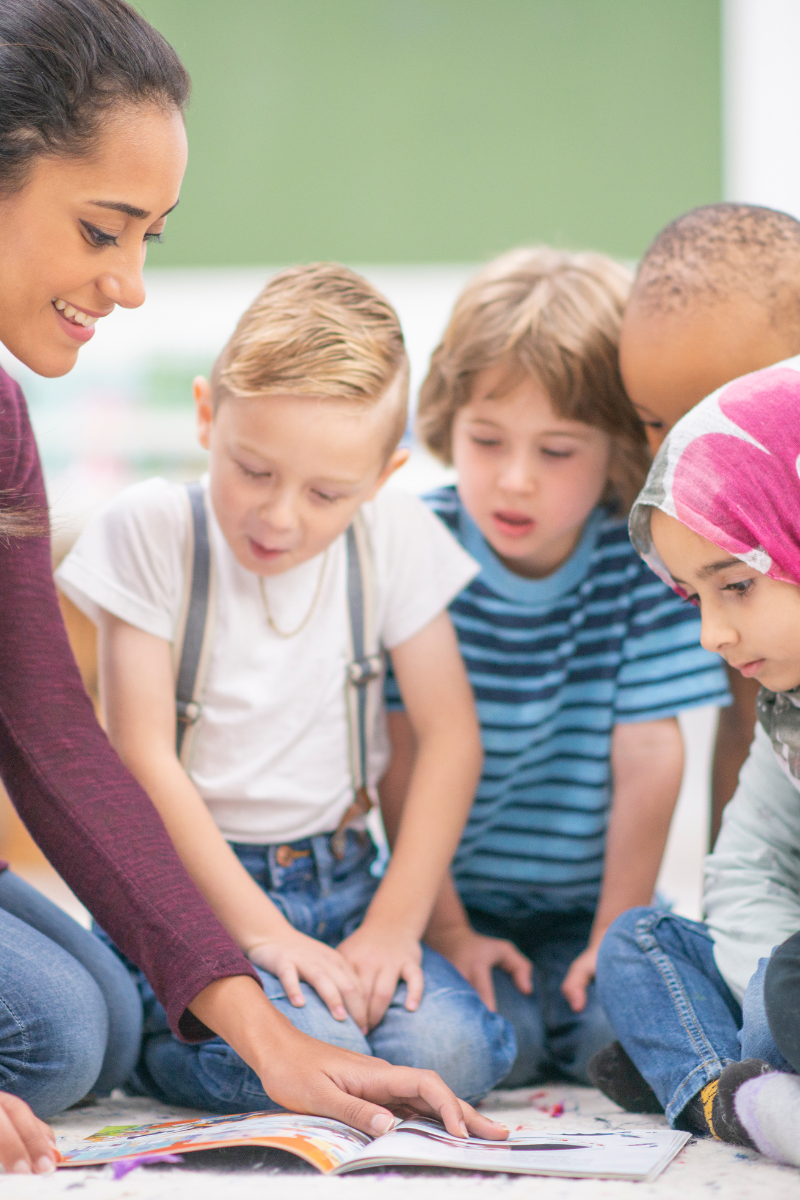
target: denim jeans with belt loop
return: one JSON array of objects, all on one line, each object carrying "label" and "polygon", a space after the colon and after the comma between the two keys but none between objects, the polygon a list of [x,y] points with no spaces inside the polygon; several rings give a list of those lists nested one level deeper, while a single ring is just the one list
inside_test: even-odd
[{"label": "denim jeans with belt loop", "polygon": [[[458,1096],[474,1103],[505,1077],[516,1057],[516,1042],[512,1028],[500,1015],[490,1012],[476,992],[448,961],[423,945],[424,996],[417,1012],[405,1011],[406,985],[401,981],[382,1021],[365,1036],[350,1017],[338,1022],[311,986],[301,983],[305,1006],[291,1005],[278,978],[258,968],[267,998],[301,1031],[330,1044],[402,1065],[436,1070]],[[295,929],[334,947],[358,928],[379,883],[370,870],[377,853],[369,835],[348,830],[344,856],[338,861],[331,852],[329,834],[280,845],[232,844],[241,862]],[[131,967],[139,984],[145,1008],[145,1032],[139,1064],[128,1085],[134,1090],[168,1102],[225,1113],[280,1109],[263,1088],[258,1076],[220,1037],[198,1045],[183,1044],[170,1033],[164,1011],[142,973]]]}]

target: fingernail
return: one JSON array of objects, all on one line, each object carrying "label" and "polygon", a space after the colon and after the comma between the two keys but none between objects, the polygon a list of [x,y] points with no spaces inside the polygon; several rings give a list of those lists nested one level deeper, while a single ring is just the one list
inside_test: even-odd
[{"label": "fingernail", "polygon": [[35,1172],[41,1174],[49,1174],[55,1172],[55,1162],[48,1156],[43,1156],[35,1163]]},{"label": "fingernail", "polygon": [[342,1007],[337,1007],[333,1009],[333,1014],[336,1020],[342,1021],[346,1020],[346,1010]]},{"label": "fingernail", "polygon": [[18,1174],[30,1174],[31,1170],[29,1164],[23,1160],[19,1160],[14,1166],[11,1173]]},{"label": "fingernail", "polygon": [[464,1122],[460,1121],[460,1127],[461,1133],[464,1138],[468,1138],[469,1136],[467,1128]]},{"label": "fingernail", "polygon": [[378,1137],[388,1132],[400,1123],[394,1118],[387,1114],[379,1113],[373,1119],[370,1126]]}]

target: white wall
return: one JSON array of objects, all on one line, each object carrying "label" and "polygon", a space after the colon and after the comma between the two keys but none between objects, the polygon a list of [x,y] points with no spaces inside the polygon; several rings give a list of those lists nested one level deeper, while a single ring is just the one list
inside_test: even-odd
[{"label": "white wall", "polygon": [[725,199],[759,204],[787,211],[800,219],[800,0],[723,0],[724,155]]}]

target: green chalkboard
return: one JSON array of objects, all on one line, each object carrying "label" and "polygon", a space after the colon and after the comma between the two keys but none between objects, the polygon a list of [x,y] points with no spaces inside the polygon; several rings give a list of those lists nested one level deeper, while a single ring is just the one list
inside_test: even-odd
[{"label": "green chalkboard", "polygon": [[474,262],[520,242],[545,240],[572,247],[597,247],[621,257],[636,257],[662,223],[686,208],[719,199],[721,186],[720,0],[139,0],[141,9],[176,46],[193,75],[195,92],[188,118],[192,154],[180,210],[171,218],[165,245],[151,252],[151,265],[221,265],[335,258],[358,262]]}]

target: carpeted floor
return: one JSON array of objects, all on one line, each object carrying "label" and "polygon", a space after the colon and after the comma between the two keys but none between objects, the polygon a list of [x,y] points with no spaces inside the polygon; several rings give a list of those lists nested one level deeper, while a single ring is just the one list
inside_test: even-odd
[{"label": "carpeted floor", "polygon": [[[657,1181],[651,1184],[595,1180],[570,1180],[410,1169],[377,1171],[339,1178],[322,1178],[311,1168],[280,1152],[235,1150],[187,1156],[184,1166],[139,1167],[119,1181],[112,1180],[110,1167],[62,1171],[49,1178],[7,1177],[0,1186],[2,1200],[32,1200],[69,1193],[79,1200],[234,1200],[262,1195],[274,1200],[366,1200],[379,1193],[382,1200],[405,1200],[412,1186],[414,1200],[472,1200],[521,1200],[530,1197],[539,1200],[659,1200],[796,1200],[800,1192],[800,1171],[771,1164],[755,1155],[703,1139],[691,1141]],[[599,1128],[658,1127],[664,1118],[627,1116],[594,1090],[559,1086],[543,1088],[492,1093],[482,1108],[511,1126],[539,1130],[557,1127],[560,1132],[589,1132]],[[145,1100],[115,1099],[69,1112],[51,1122],[65,1145],[108,1124],[133,1124],[192,1114],[185,1110],[172,1110]]]}]

